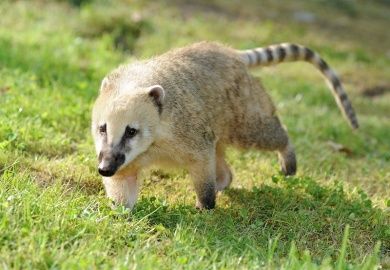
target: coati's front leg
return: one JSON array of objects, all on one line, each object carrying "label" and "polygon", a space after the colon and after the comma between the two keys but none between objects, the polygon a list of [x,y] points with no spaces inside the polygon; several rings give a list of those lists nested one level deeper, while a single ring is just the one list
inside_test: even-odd
[{"label": "coati's front leg", "polygon": [[192,165],[191,163],[189,170],[197,197],[196,207],[202,209],[212,209],[215,207],[216,193],[216,167],[215,150],[213,154],[208,153],[204,155],[200,159],[196,160]]},{"label": "coati's front leg", "polygon": [[279,150],[278,152],[279,162],[281,169],[282,173],[285,175],[295,175],[297,168],[297,163],[294,148],[290,141],[288,141],[287,145]]},{"label": "coati's front leg", "polygon": [[133,174],[129,175],[121,175],[110,177],[103,177],[103,182],[108,199],[109,197],[116,205],[122,205],[126,207],[132,209],[137,200],[139,191],[139,182],[137,178],[137,174]]}]

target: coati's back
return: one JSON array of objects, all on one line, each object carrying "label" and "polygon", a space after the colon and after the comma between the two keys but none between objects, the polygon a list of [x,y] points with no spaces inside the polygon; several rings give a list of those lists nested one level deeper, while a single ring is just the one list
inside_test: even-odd
[{"label": "coati's back", "polygon": [[[138,86],[144,86],[158,84],[162,86],[165,90],[164,108],[161,116],[163,120],[171,117],[172,126],[178,125],[182,130],[187,122],[192,131],[197,125],[200,129],[204,126],[211,126],[216,134],[222,139],[227,136],[230,130],[234,130],[239,126],[241,121],[245,121],[250,110],[254,113],[271,115],[274,111],[274,107],[269,97],[261,87],[261,85],[250,76],[246,67],[235,50],[228,48],[217,43],[207,42],[201,42],[187,47],[173,50],[149,60],[136,63],[120,68],[122,76],[126,75],[129,81]],[[250,89],[257,89],[251,93]]]},{"label": "coati's back", "polygon": [[[304,61],[311,64],[320,71],[325,78],[331,92],[339,108],[353,129],[359,128],[358,121],[352,105],[337,74],[318,53],[304,46],[290,43],[284,43],[257,48],[250,50],[233,50],[217,43],[201,42],[163,55],[168,56],[168,60],[173,57],[178,59],[178,66],[182,66],[188,64],[184,59],[191,59],[190,63],[194,63],[197,71],[204,71],[199,73],[200,77],[196,77],[201,84],[206,82],[210,83],[215,82],[214,88],[217,95],[227,89],[234,89],[234,85],[239,85],[238,81],[245,77],[248,78],[247,67],[276,65],[283,62]],[[266,110],[270,100],[266,97],[262,97],[267,101],[262,103],[256,103]],[[257,91],[252,91],[251,96],[255,99],[259,94]],[[245,101],[242,105],[250,106],[250,99],[249,104]],[[246,96],[247,92],[237,92]],[[263,91],[259,91],[261,96]],[[205,93],[209,97],[210,93]]]},{"label": "coati's back", "polygon": [[275,110],[272,102],[268,95],[263,89],[260,83],[249,74],[247,67],[257,65],[268,65],[288,61],[305,61],[310,62],[320,69],[330,83],[332,91],[339,106],[353,127],[358,126],[353,109],[337,76],[319,56],[309,49],[295,44],[284,44],[244,51],[238,51],[214,42],[200,42],[183,48],[175,49],[146,61],[142,61],[121,67],[112,74],[114,80],[122,80],[127,81],[125,91],[130,91],[135,87],[159,84],[165,89],[165,105],[162,114],[162,119],[172,116],[172,126],[179,126],[182,130],[186,122],[193,127],[211,126],[220,138],[229,137],[231,131],[236,131],[237,127],[248,126],[246,122],[255,114],[268,116],[273,115]]}]

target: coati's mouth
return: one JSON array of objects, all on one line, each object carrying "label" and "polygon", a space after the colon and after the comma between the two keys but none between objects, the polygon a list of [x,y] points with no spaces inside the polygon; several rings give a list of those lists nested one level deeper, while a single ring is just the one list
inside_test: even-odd
[{"label": "coati's mouth", "polygon": [[98,170],[99,174],[105,177],[109,177],[113,176],[124,162],[125,160],[125,156],[126,155],[122,154],[109,155],[105,157],[102,153],[99,156],[99,160],[100,162],[98,168]]}]

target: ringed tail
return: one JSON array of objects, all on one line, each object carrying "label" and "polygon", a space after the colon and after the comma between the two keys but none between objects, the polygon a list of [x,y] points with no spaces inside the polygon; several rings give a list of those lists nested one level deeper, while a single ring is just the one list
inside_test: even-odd
[{"label": "ringed tail", "polygon": [[287,43],[280,44],[257,48],[250,50],[239,50],[237,51],[243,62],[249,67],[273,65],[283,62],[304,61],[311,63],[323,74],[327,81],[329,87],[341,111],[353,129],[357,129],[359,126],[355,112],[338,76],[320,56],[319,54],[308,48],[300,45]]}]

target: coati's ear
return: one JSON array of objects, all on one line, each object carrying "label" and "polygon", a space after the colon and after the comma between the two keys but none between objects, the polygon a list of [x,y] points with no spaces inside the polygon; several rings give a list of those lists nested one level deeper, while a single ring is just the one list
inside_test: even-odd
[{"label": "coati's ear", "polygon": [[100,88],[100,92],[102,92],[106,87],[107,89],[107,87],[109,83],[108,79],[106,77],[102,80]]},{"label": "coati's ear", "polygon": [[165,95],[165,92],[162,86],[158,85],[155,85],[148,88],[148,96],[152,98],[154,103],[158,109],[158,110],[161,115],[162,109],[162,107]]}]

